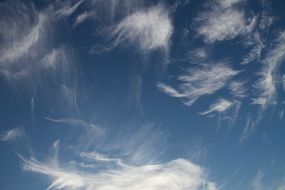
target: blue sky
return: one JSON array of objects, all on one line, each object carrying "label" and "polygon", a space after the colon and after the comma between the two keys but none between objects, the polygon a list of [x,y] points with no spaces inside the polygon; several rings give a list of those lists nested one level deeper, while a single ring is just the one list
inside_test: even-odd
[{"label": "blue sky", "polygon": [[7,190],[29,189],[118,190],[158,190],[162,189],[181,190],[285,190],[284,114],[285,108],[285,23],[284,0],[154,0],[51,0],[33,1],[5,0],[0,2],[0,151],[0,189]]}]

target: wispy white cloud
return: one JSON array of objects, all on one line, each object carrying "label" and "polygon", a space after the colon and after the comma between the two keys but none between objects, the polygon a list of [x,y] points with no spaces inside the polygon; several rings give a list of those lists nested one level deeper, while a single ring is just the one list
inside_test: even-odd
[{"label": "wispy white cloud", "polygon": [[[20,18],[12,18],[16,20],[13,20],[9,19],[6,21],[11,22],[13,22],[8,24],[3,22],[4,26],[4,27],[1,27],[1,34],[5,35],[10,36],[9,32],[17,32],[23,35],[19,38],[17,38],[11,37],[10,39],[3,43],[3,46],[1,46],[0,53],[0,62],[5,63],[9,62],[13,62],[24,56],[29,54],[32,55],[31,50],[38,43],[40,39],[44,29],[43,29],[45,21],[46,20],[45,15],[41,14],[37,14],[37,23],[32,26],[27,34],[23,33],[23,28],[21,28],[18,20],[16,19],[22,19]],[[13,31],[8,30],[9,26],[5,26],[6,25],[11,25],[9,24],[14,25],[15,28],[12,28]],[[26,27],[31,24],[32,23],[26,23]],[[19,15],[24,14],[23,12],[19,12]],[[24,20],[24,22],[30,22],[28,21]]]},{"label": "wispy white cloud", "polygon": [[85,158],[89,160],[104,162],[114,162],[118,164],[119,165],[123,165],[122,162],[123,161],[119,158],[111,158],[103,154],[99,153],[95,151],[91,152],[84,152],[80,153],[80,156],[83,158]]},{"label": "wispy white cloud", "polygon": [[262,106],[265,110],[269,105],[276,104],[276,97],[277,79],[279,75],[278,70],[279,67],[281,62],[284,61],[285,55],[285,32],[282,32],[278,38],[276,40],[275,48],[274,48],[268,52],[263,62],[264,65],[262,71],[258,74],[262,77],[254,84],[254,88],[256,89],[256,93],[258,97],[254,98],[253,99],[253,104],[257,104]]},{"label": "wispy white cloud", "polygon": [[243,98],[247,96],[247,91],[245,87],[245,82],[241,81],[232,81],[229,86],[230,91],[232,95],[236,98]]},{"label": "wispy white cloud", "polygon": [[270,7],[269,2],[264,1],[260,1],[261,12],[256,15],[254,15],[251,23],[248,27],[249,33],[245,37],[243,43],[244,44],[246,48],[250,48],[249,53],[244,56],[241,63],[243,64],[247,64],[254,61],[260,61],[263,52],[267,46],[268,37],[267,35],[270,28],[275,19],[268,11],[268,7]]},{"label": "wispy white cloud", "polygon": [[169,162],[157,164],[148,164],[136,166],[128,165],[118,167],[114,169],[105,169],[92,172],[88,172],[73,168],[52,165],[52,164],[40,162],[33,158],[27,159],[22,158],[24,170],[33,172],[48,176],[51,180],[51,184],[47,189],[96,189],[101,190],[110,189],[114,190],[129,189],[135,189],[139,190],[144,189],[153,190],[164,189],[183,190],[188,189],[197,190],[201,189],[210,190],[214,190],[218,189],[215,183],[208,180],[205,170],[201,167],[190,162],[190,161],[183,159],[177,159]]},{"label": "wispy white cloud", "polygon": [[179,84],[177,89],[165,84],[161,83],[157,85],[160,90],[165,93],[172,97],[181,98],[183,102],[187,105],[191,105],[198,99],[202,96],[207,95],[213,94],[224,87],[225,87],[229,80],[240,72],[234,70],[225,64],[217,64],[212,66],[206,66],[198,69],[192,68],[187,71],[187,73],[182,75],[178,77]]},{"label": "wispy white cloud", "polygon": [[102,47],[95,46],[89,51],[92,53],[96,53],[110,50],[122,44],[129,43],[138,47],[141,52],[146,53],[152,50],[161,49],[159,50],[168,51],[170,43],[170,38],[173,32],[173,28],[171,19],[168,11],[165,7],[161,5],[156,6],[152,7],[145,10],[140,10],[128,16],[116,25],[110,35],[111,40],[107,46],[102,48]]},{"label": "wispy white cloud", "polygon": [[[182,190],[189,189],[198,190],[202,189],[209,190],[217,190],[218,188],[215,182],[211,181],[208,176],[209,172],[201,166],[193,163],[189,160],[178,158],[168,161],[160,161],[156,156],[163,150],[159,144],[165,145],[165,133],[158,131],[153,128],[153,124],[149,123],[130,132],[130,129],[124,130],[120,133],[114,133],[115,137],[110,136],[106,136],[106,141],[103,141],[102,151],[99,145],[88,146],[88,148],[81,148],[71,154],[66,154],[66,151],[70,150],[71,146],[66,144],[62,144],[59,150],[59,140],[55,141],[52,146],[52,156],[47,155],[47,159],[43,161],[38,161],[35,157],[27,158],[20,156],[23,170],[33,172],[45,176],[50,180],[50,186],[46,189],[93,189],[104,190],[108,189],[112,190],[131,189],[148,189],[152,190],[165,189]],[[89,138],[95,142],[94,135],[92,138],[86,134],[78,134],[73,138]],[[58,122],[65,122],[78,123],[78,121],[71,120],[62,120]],[[80,142],[74,146],[83,146]]]},{"label": "wispy white cloud", "polygon": [[13,129],[6,131],[0,135],[0,140],[3,141],[10,141],[15,140],[23,136],[23,131],[21,129],[17,128]]},{"label": "wispy white cloud", "polygon": [[206,49],[202,48],[199,48],[195,50],[192,52],[192,54],[195,58],[199,60],[203,60],[207,58],[208,58],[208,54],[209,54]]},{"label": "wispy white cloud", "polygon": [[169,85],[162,83],[158,83],[157,85],[158,89],[170,96],[173,97],[180,98],[185,97],[184,94],[183,94],[179,92],[175,89],[173,88]]},{"label": "wispy white cloud", "polygon": [[240,11],[232,9],[228,9],[224,11],[215,11],[207,13],[204,15],[200,16],[199,20],[200,22],[200,19],[203,24],[199,27],[197,29],[198,34],[202,35],[205,39],[206,41],[211,42],[227,40],[233,39],[234,38],[241,34],[244,34],[246,31],[246,22],[244,17],[244,13]]},{"label": "wispy white cloud", "polygon": [[97,21],[103,25],[99,32],[100,33],[105,30],[103,28],[110,24],[111,25],[115,22],[117,22],[117,17],[121,18],[130,15],[144,7],[144,5],[143,7],[145,1],[137,0],[119,0],[121,1],[113,0],[99,0],[93,1],[87,0],[82,3],[84,8],[83,10],[79,11],[78,16],[77,14],[74,22],[74,26],[78,26],[79,24],[83,23],[88,20],[89,21]]},{"label": "wispy white cloud", "polygon": [[236,38],[234,37],[242,36],[247,33],[252,31],[253,26],[255,22],[255,18],[247,19],[246,20],[244,11],[233,6],[241,1],[239,0],[228,0],[226,1],[221,1],[213,2],[207,11],[200,13],[196,19],[197,24],[198,22],[197,33],[202,36],[203,36],[206,42],[212,43],[218,41],[230,40]]},{"label": "wispy white cloud", "polygon": [[59,1],[60,4],[59,9],[56,10],[55,14],[59,17],[64,17],[72,15],[85,0],[80,0],[75,3],[74,3],[71,1],[61,1],[61,2]]},{"label": "wispy white cloud", "polygon": [[252,182],[251,186],[253,190],[262,190],[264,189],[263,185],[262,181],[263,182],[264,175],[262,171],[260,170],[258,170],[258,171]]},{"label": "wispy white cloud", "polygon": [[208,108],[209,109],[205,111],[199,114],[203,115],[207,115],[214,112],[222,113],[228,110],[233,104],[233,102],[231,102],[225,99],[220,99],[217,101]]},{"label": "wispy white cloud", "polygon": [[280,175],[280,178],[273,177],[270,172],[264,172],[267,170],[263,169],[258,169],[255,175],[251,181],[251,189],[254,190],[275,190],[284,190],[285,187],[283,178],[283,174],[277,174],[278,176]]},{"label": "wispy white cloud", "polygon": [[252,48],[249,52],[243,59],[241,63],[242,64],[247,64],[255,60],[260,60],[260,59],[262,52],[262,51],[265,47],[265,46],[262,39],[261,40],[260,34],[259,32],[255,32],[255,33],[249,36],[249,39],[245,39],[246,43],[247,46],[251,46]]},{"label": "wispy white cloud", "polygon": [[217,1],[222,7],[226,8],[231,7],[243,1],[244,0],[225,0],[221,1],[217,0]]},{"label": "wispy white cloud", "polygon": [[74,23],[74,26],[76,26],[82,23],[88,19],[89,18],[93,16],[94,15],[93,11],[88,11],[84,12],[77,16]]},{"label": "wispy white cloud", "polygon": [[72,49],[66,46],[59,46],[61,47],[53,48],[51,49],[44,54],[41,58],[39,66],[39,71],[41,69],[45,71],[50,71],[51,74],[61,74],[61,79],[64,84],[68,83],[68,81],[71,82],[72,76],[70,75],[74,75],[74,65],[72,60],[73,56]]},{"label": "wispy white cloud", "polygon": [[65,124],[74,126],[79,127],[83,127],[89,130],[90,130],[90,129],[95,131],[99,134],[96,135],[99,135],[103,133],[103,130],[101,128],[94,124],[85,122],[85,121],[79,119],[69,118],[63,118],[55,119],[47,117],[45,117],[45,119],[53,122]]},{"label": "wispy white cloud", "polygon": [[241,136],[240,139],[240,143],[242,143],[252,134],[255,129],[257,122],[258,121],[255,121],[251,118],[248,116],[246,119],[246,123]]},{"label": "wispy white cloud", "polygon": [[180,62],[191,62],[193,64],[202,64],[203,62],[204,61],[208,59],[210,54],[210,53],[209,49],[208,49],[204,47],[202,48],[197,48],[186,53],[184,58],[175,60],[173,61]]},{"label": "wispy white cloud", "polygon": [[[65,59],[65,52],[63,48],[55,48],[57,49],[52,49],[51,52],[47,53],[42,59],[41,61],[43,68],[52,69],[56,69],[58,63],[59,64],[65,64],[60,62]],[[64,60],[63,62],[65,62]]]},{"label": "wispy white cloud", "polygon": [[73,58],[73,52],[68,47],[62,46],[60,47],[51,49],[50,51],[45,54],[38,65],[38,72],[43,73],[48,77],[48,81],[44,81],[44,83],[54,83],[54,88],[55,86],[54,92],[57,93],[58,99],[61,105],[71,110],[77,110],[78,108],[77,102],[78,98],[79,90],[78,91],[79,85],[79,73],[74,63]]},{"label": "wispy white cloud", "polygon": [[[37,10],[32,2],[13,1],[13,4],[9,1],[2,4],[1,5],[0,9],[7,14],[0,17],[0,22],[3,27],[0,28],[0,33],[3,40],[0,49],[0,73],[13,90],[21,91],[21,93],[25,93],[33,98],[37,98],[36,94],[46,85],[53,83],[54,89],[49,92],[56,93],[58,97],[65,97],[69,98],[71,93],[67,94],[68,90],[65,89],[75,89],[74,84],[76,74],[72,73],[73,66],[71,66],[71,55],[66,56],[67,52],[65,47],[55,48],[49,53],[50,44],[52,46],[53,36],[52,32],[48,32],[52,28],[53,17],[49,8],[39,11]],[[73,105],[71,101],[67,100],[67,105]],[[68,87],[61,90],[61,86]],[[55,82],[55,78],[60,79]],[[71,79],[71,72],[73,76]]]}]

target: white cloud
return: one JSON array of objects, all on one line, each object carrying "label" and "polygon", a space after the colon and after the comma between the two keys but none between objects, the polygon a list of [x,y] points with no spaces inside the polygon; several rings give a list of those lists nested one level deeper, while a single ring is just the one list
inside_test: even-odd
[{"label": "white cloud", "polygon": [[247,19],[244,11],[237,7],[234,6],[243,1],[241,0],[225,0],[221,1],[215,1],[207,5],[209,9],[199,14],[197,18],[196,17],[196,22],[198,26],[196,30],[199,35],[203,36],[205,41],[211,43],[218,41],[230,40],[235,38],[239,36],[244,36],[244,35],[252,32],[256,25],[256,18],[254,17]]},{"label": "white cloud", "polygon": [[[209,190],[217,190],[217,184],[209,179],[207,170],[200,166],[195,164],[188,160],[179,158],[169,161],[158,161],[161,159],[156,159],[162,150],[161,146],[166,144],[164,140],[165,134],[158,130],[153,130],[153,124],[149,123],[140,128],[135,128],[131,133],[129,128],[119,133],[114,133],[115,137],[108,136],[102,144],[102,151],[97,144],[83,148],[81,142],[74,144],[80,148],[76,151],[72,151],[72,154],[65,154],[70,150],[72,146],[64,144],[61,145],[61,149],[59,149],[59,139],[52,144],[52,155],[47,157],[46,161],[38,161],[35,157],[27,158],[20,156],[23,170],[32,172],[46,176],[50,181],[50,186],[46,189],[69,189],[78,190],[82,189],[111,190],[131,189],[140,190],[144,189],[153,190],[167,189],[178,190],[189,190],[187,189],[198,190],[202,189]],[[86,134],[76,134],[75,138],[87,138],[95,142],[94,136],[89,136]],[[64,159],[60,160],[62,154]]]},{"label": "white cloud", "polygon": [[202,64],[203,62],[204,61],[208,59],[210,54],[210,52],[209,48],[204,48],[204,47],[202,48],[197,48],[193,50],[188,51],[182,59],[173,60],[173,62],[189,62],[195,64]]},{"label": "white cloud", "polygon": [[262,183],[264,175],[262,171],[260,170],[259,169],[256,175],[253,180],[251,185],[253,190],[263,190],[264,188],[262,184],[264,183]]},{"label": "white cloud", "polygon": [[243,1],[244,0],[224,0],[220,1],[222,0],[217,0],[217,1],[221,6],[225,8],[232,7],[232,6],[237,4]]},{"label": "white cloud", "polygon": [[198,99],[202,96],[207,95],[213,94],[224,87],[230,79],[240,72],[234,70],[225,64],[217,64],[213,66],[206,66],[202,68],[195,69],[193,68],[189,69],[186,73],[178,77],[179,84],[177,90],[171,87],[162,83],[158,83],[158,88],[163,92],[170,96],[178,98],[182,98],[183,102],[187,105],[191,105]]},{"label": "white cloud", "polygon": [[78,8],[84,1],[85,0],[79,0],[79,1],[73,4],[71,1],[63,2],[59,2],[62,3],[60,8],[57,10],[56,10],[55,14],[59,17],[69,16],[75,12]]},{"label": "white cloud", "polygon": [[[31,27],[30,31],[27,35],[23,35],[21,39],[14,40],[16,39],[10,39],[10,41],[4,44],[3,45],[4,48],[0,50],[0,62],[4,63],[9,62],[13,62],[17,60],[23,56],[27,55],[28,53],[32,54],[30,51],[37,43],[39,41],[42,31],[43,33],[43,28],[45,20],[45,16],[43,14],[39,14],[38,17],[38,22],[32,27]],[[20,34],[24,30],[18,26],[20,28],[16,28],[13,30],[17,30]],[[6,31],[4,32],[0,32],[3,33],[7,33],[10,31]],[[3,27],[3,30],[7,30],[7,28]],[[20,18],[16,18],[14,19],[18,19]],[[13,21],[16,22],[18,21]]]},{"label": "white cloud", "polygon": [[199,49],[194,50],[191,55],[193,56],[198,60],[206,60],[204,59],[208,58],[208,54],[207,50],[202,48],[197,48]]},{"label": "white cloud", "polygon": [[[78,108],[77,102],[78,98],[78,94],[80,94],[79,89],[78,91],[79,85],[79,73],[74,63],[73,54],[72,50],[70,48],[62,46],[63,47],[54,48],[49,52],[45,55],[43,57],[39,62],[38,67],[38,73],[44,73],[42,76],[48,77],[48,80],[43,83],[53,83],[55,88],[53,91],[57,93],[58,99],[61,105],[63,105],[67,108],[71,110],[77,110]],[[44,80],[46,79],[41,79]]]},{"label": "white cloud", "polygon": [[83,127],[88,130],[92,130],[98,134],[96,135],[100,135],[104,132],[103,131],[101,128],[94,124],[88,123],[82,120],[71,118],[63,118],[55,119],[47,117],[45,117],[45,119],[53,122],[59,123],[66,124],[78,127]]},{"label": "white cloud", "polygon": [[160,83],[157,84],[158,89],[170,96],[173,97],[180,98],[185,97],[185,95],[179,92],[170,86],[166,84]]},{"label": "white cloud", "polygon": [[110,45],[104,48],[95,46],[89,51],[95,53],[110,50],[126,42],[132,45],[136,45],[142,53],[146,53],[152,50],[160,49],[161,50],[168,51],[170,42],[170,38],[173,32],[173,28],[169,14],[168,10],[161,5],[157,5],[146,10],[141,10],[134,13],[128,16],[115,26],[114,29],[111,33],[111,39]]},{"label": "white cloud", "polygon": [[236,98],[243,98],[247,96],[247,92],[245,86],[244,87],[245,83],[246,82],[236,81],[232,81],[229,86],[230,91],[232,95]]},{"label": "white cloud", "polygon": [[262,77],[254,84],[254,88],[256,89],[256,93],[258,97],[254,98],[253,99],[253,104],[257,104],[262,106],[264,109],[268,106],[274,104],[276,104],[276,99],[277,77],[279,76],[278,69],[282,61],[284,61],[285,57],[285,32],[282,32],[276,41],[276,47],[269,51],[263,62],[264,65],[262,71],[258,74]]},{"label": "white cloud", "polygon": [[[33,158],[27,159],[22,158],[24,170],[33,172],[48,176],[52,181],[48,189],[71,189],[75,190],[77,189],[116,190],[131,189],[141,190],[145,189],[152,190],[168,189],[177,190],[184,190],[188,189],[195,190],[203,189],[208,190],[214,190],[218,189],[215,183],[208,180],[205,170],[201,167],[190,162],[190,161],[183,159],[177,159],[166,163],[154,164],[148,164],[136,166],[131,165],[119,166],[114,168],[108,169],[97,170],[93,172],[87,172],[78,168],[70,167],[62,167],[58,165],[40,162]],[[103,162],[103,164],[108,164],[108,162]]]},{"label": "white cloud", "polygon": [[257,59],[258,60],[260,59],[262,51],[265,47],[265,46],[262,39],[261,40],[260,33],[258,32],[256,32],[250,36],[248,40],[247,38],[245,42],[247,46],[252,46],[252,48],[249,52],[243,59],[241,63],[242,64],[247,64]]},{"label": "white cloud", "polygon": [[253,132],[258,121],[255,121],[253,120],[248,116],[246,120],[246,123],[241,136],[240,139],[240,143],[243,143]]},{"label": "white cloud", "polygon": [[219,99],[218,101],[211,105],[208,109],[208,110],[205,111],[200,114],[203,115],[207,115],[214,112],[222,113],[229,109],[233,104],[234,103],[224,99]]},{"label": "white cloud", "polygon": [[20,137],[23,136],[23,131],[18,128],[14,128],[16,129],[13,129],[6,131],[2,134],[0,136],[0,140],[3,141],[10,141],[15,140]]},{"label": "white cloud", "polygon": [[254,16],[253,16],[252,20],[248,26],[248,35],[246,35],[244,40],[243,43],[247,49],[248,48],[250,47],[249,53],[243,58],[242,63],[243,64],[247,64],[256,60],[256,61],[260,61],[261,57],[261,56],[267,45],[268,39],[268,33],[270,30],[270,28],[275,19],[269,12],[270,2],[262,1],[260,1],[260,13],[259,13]]},{"label": "white cloud", "polygon": [[212,43],[213,42],[218,41],[229,40],[247,32],[246,21],[243,12],[235,9],[230,9],[222,10],[218,9],[218,10],[211,11],[206,13],[198,18],[202,23],[197,29],[198,34],[202,35],[205,39],[207,41]]},{"label": "white cloud", "polygon": [[115,163],[122,165],[119,163],[122,163],[122,160],[118,158],[110,158],[107,156],[103,154],[99,153],[95,151],[91,152],[84,152],[80,153],[80,155],[82,158],[86,158],[90,160],[105,162],[117,162]]},{"label": "white cloud", "polygon": [[93,16],[93,12],[91,11],[87,11],[83,13],[82,13],[76,17],[74,24],[74,26],[76,26],[82,23],[88,19],[89,18]]},{"label": "white cloud", "polygon": [[[14,62],[11,64],[0,64],[0,73],[12,89],[26,94],[32,98],[38,99],[37,95],[41,94],[40,91],[49,85],[49,91],[42,94],[40,102],[42,100],[55,102],[52,106],[57,106],[68,111],[73,111],[78,109],[77,100],[80,93],[78,89],[80,80],[78,71],[74,63],[74,58],[72,50],[67,47],[60,47],[49,50],[44,48],[44,50],[36,45],[31,49],[39,49],[40,54],[26,61],[26,59],[19,58],[19,60]],[[33,56],[33,50],[30,50],[27,56]],[[56,100],[51,97],[57,96]]]},{"label": "white cloud", "polygon": [[[66,62],[66,56],[64,48],[55,48],[57,49],[52,49],[50,53],[46,54],[41,61],[43,67],[49,69],[56,69],[58,63],[59,64],[65,64]],[[65,66],[64,66],[62,67],[67,67]]]}]

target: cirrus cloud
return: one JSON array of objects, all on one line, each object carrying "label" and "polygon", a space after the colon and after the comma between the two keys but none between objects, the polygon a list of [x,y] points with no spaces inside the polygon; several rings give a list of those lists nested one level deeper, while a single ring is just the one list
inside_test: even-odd
[{"label": "cirrus cloud", "polygon": [[[184,190],[188,189],[195,190],[203,189],[208,190],[216,190],[218,189],[215,183],[208,180],[205,170],[201,167],[190,162],[190,161],[183,159],[177,159],[166,163],[154,164],[147,164],[138,166],[126,165],[120,166],[115,169],[106,169],[92,173],[66,167],[61,167],[56,164],[52,164],[40,162],[33,158],[27,159],[22,158],[24,170],[45,175],[51,179],[51,185],[46,189],[72,189],[74,190],[79,189],[110,190],[115,190],[132,189],[141,190],[145,189],[152,190],[168,189],[177,190]],[[108,164],[108,162],[103,162],[103,164]]]},{"label": "cirrus cloud", "polygon": [[102,48],[94,45],[90,51],[92,53],[98,53],[110,50],[120,45],[127,43],[137,46],[142,53],[146,53],[152,50],[160,49],[161,50],[168,51],[170,42],[170,38],[173,32],[173,28],[170,16],[168,11],[165,7],[161,5],[156,6],[152,7],[145,10],[140,10],[126,17],[116,25],[110,35],[111,40],[107,46]]},{"label": "cirrus cloud", "polygon": [[190,106],[198,99],[202,96],[209,95],[213,94],[224,87],[230,79],[239,73],[239,71],[234,70],[226,64],[220,63],[222,64],[217,64],[213,66],[206,66],[202,68],[194,69],[195,68],[190,69],[184,74],[180,75],[178,78],[178,88],[176,89],[166,84],[158,83],[157,87],[163,92],[169,95],[169,96],[178,98],[182,99],[183,103]]}]

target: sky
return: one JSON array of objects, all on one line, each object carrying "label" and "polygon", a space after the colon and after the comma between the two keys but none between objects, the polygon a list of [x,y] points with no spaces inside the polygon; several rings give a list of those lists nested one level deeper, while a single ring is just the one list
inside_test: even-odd
[{"label": "sky", "polygon": [[1,0],[0,6],[0,190],[36,189],[57,190],[202,190],[285,190],[285,128],[284,124],[285,116],[285,2],[280,0],[59,0]]}]

